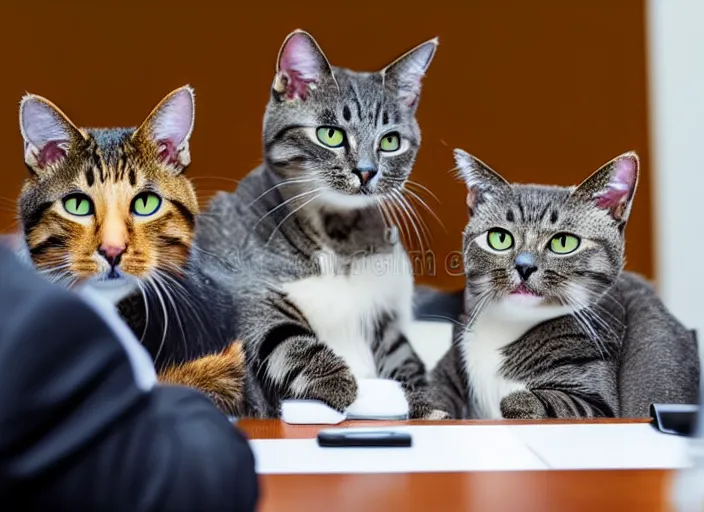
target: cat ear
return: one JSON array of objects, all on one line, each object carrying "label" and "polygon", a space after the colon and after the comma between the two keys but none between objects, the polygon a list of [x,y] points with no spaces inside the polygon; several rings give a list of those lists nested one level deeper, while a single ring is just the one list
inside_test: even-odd
[{"label": "cat ear", "polygon": [[190,163],[189,141],[194,127],[195,111],[195,99],[193,90],[190,86],[186,85],[171,92],[158,104],[132,136],[133,140],[146,141],[156,146],[159,160],[172,167],[177,172],[183,172]]},{"label": "cat ear", "polygon": [[490,198],[492,193],[510,185],[505,179],[480,160],[461,149],[454,149],[454,156],[457,168],[467,187],[468,192],[466,201],[471,215],[474,211],[477,205],[485,200]]},{"label": "cat ear", "polygon": [[592,201],[600,208],[607,210],[616,221],[624,222],[628,219],[638,181],[639,171],[639,158],[635,152],[627,152],[615,158],[601,167],[572,191],[572,196],[581,200]]},{"label": "cat ear", "polygon": [[422,80],[435,54],[439,41],[437,37],[414,48],[399,58],[382,70],[385,84],[393,89],[403,103],[412,108],[416,108],[420,96]]},{"label": "cat ear", "polygon": [[320,86],[322,82],[328,79],[334,80],[332,69],[326,57],[318,44],[312,36],[303,30],[296,30],[287,36],[283,43],[278,56],[276,74],[272,90],[278,95],[288,100],[293,100],[297,99],[306,100],[310,91]]},{"label": "cat ear", "polygon": [[33,172],[40,174],[65,159],[73,143],[84,138],[80,131],[58,107],[45,98],[31,94],[27,94],[21,99],[19,116],[21,133],[24,141],[24,155],[26,164]]}]

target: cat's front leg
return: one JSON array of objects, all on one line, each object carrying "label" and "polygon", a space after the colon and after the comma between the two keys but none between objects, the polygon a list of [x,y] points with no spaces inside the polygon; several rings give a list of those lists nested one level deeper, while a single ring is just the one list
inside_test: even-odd
[{"label": "cat's front leg", "polygon": [[500,405],[502,416],[507,419],[543,419],[548,417],[546,408],[537,396],[531,392],[526,390],[514,391],[502,399]]},{"label": "cat's front leg", "polygon": [[428,395],[434,409],[447,412],[447,419],[463,419],[468,401],[466,380],[461,363],[461,358],[457,346],[453,345],[440,360],[433,369],[430,375],[429,390]]},{"label": "cat's front leg", "polygon": [[242,311],[237,329],[244,340],[248,366],[252,374],[263,390],[272,409],[279,409],[280,402],[287,399],[318,400],[342,413],[356,400],[358,393],[357,382],[350,369],[343,359],[333,352],[331,348],[319,339],[304,315],[285,293],[267,289],[267,296],[255,297],[252,301],[241,306]]},{"label": "cat's front leg", "polygon": [[313,400],[319,400],[338,411],[343,412],[356,400],[358,387],[356,381],[351,371],[342,358],[335,354],[329,347],[313,337],[288,340],[287,344],[282,344],[277,350],[285,353],[288,360],[287,369],[283,372],[287,376],[285,380],[286,387],[282,391],[282,397]]},{"label": "cat's front leg", "polygon": [[248,342],[246,348],[249,360],[258,379],[263,380],[263,386],[274,394],[278,400],[292,399],[319,400],[338,411],[343,412],[357,399],[357,382],[343,359],[337,355],[314,334],[307,326],[278,318],[274,310],[267,320],[268,327],[262,335]]},{"label": "cat's front leg", "polygon": [[405,392],[409,407],[409,419],[433,420],[431,421],[451,419],[451,414],[439,408],[437,404],[432,401],[428,393],[428,388],[423,388],[412,390],[406,389]]},{"label": "cat's front leg", "polygon": [[409,419],[437,420],[448,419],[452,416],[446,411],[442,410],[430,400],[426,368],[422,361],[412,347],[405,335],[399,334],[392,342],[380,346],[374,355],[377,362],[377,369],[381,378],[387,378],[395,380],[400,383],[404,390],[409,408]]}]

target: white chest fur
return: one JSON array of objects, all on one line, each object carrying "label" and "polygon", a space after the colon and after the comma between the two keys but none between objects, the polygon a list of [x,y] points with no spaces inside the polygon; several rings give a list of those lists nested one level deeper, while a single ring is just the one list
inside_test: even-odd
[{"label": "white chest fur", "polygon": [[402,246],[398,245],[393,253],[365,255],[356,259],[348,273],[342,273],[334,254],[326,253],[320,256],[320,275],[286,283],[282,286],[289,297],[304,314],[317,336],[347,363],[356,378],[376,378],[377,373],[371,349],[373,323],[380,312],[392,310],[397,314],[402,325],[410,323],[412,319],[413,274],[409,259]]},{"label": "white chest fur", "polygon": [[460,346],[468,379],[471,413],[472,417],[487,419],[501,419],[500,401],[511,392],[526,389],[523,383],[508,379],[502,376],[500,371],[504,361],[502,349],[519,338],[536,325],[550,319],[565,315],[571,311],[567,308],[557,307],[544,307],[518,304],[508,301],[489,306],[476,322],[471,331],[464,333]]}]

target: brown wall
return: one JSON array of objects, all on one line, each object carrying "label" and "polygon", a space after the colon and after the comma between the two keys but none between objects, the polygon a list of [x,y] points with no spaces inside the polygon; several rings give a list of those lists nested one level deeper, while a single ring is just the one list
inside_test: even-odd
[{"label": "brown wall", "polygon": [[434,191],[443,205],[424,195],[445,226],[446,233],[430,215],[424,215],[431,232],[437,267],[435,284],[462,287],[462,280],[443,271],[445,255],[458,249],[465,220],[464,187],[448,172],[453,166],[451,149],[458,146],[473,153],[512,180],[566,184],[578,182],[610,158],[633,148],[642,155],[643,175],[628,233],[629,268],[651,275],[650,184],[647,120],[643,1],[596,2],[532,1],[456,1],[461,7],[432,10],[413,3],[378,3],[371,9],[351,8],[349,3],[258,2],[263,7],[225,8],[226,2],[173,2],[150,2],[148,7],[106,7],[113,2],[66,2],[59,8],[44,0],[15,7],[0,6],[0,44],[3,49],[3,77],[0,83],[0,139],[6,157],[0,183],[0,229],[11,228],[14,218],[12,203],[25,174],[17,116],[18,101],[26,90],[54,100],[79,125],[136,125],[166,92],[187,82],[196,87],[197,118],[192,147],[192,174],[204,198],[216,189],[227,188],[260,162],[261,121],[280,44],[287,33],[298,27],[311,31],[334,64],[359,69],[376,69],[415,44],[438,34],[441,44],[425,83],[419,114],[424,140],[413,179]]}]

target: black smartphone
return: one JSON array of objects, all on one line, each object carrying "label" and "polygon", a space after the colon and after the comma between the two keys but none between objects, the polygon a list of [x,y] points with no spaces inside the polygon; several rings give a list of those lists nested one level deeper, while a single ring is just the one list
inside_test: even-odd
[{"label": "black smartphone", "polygon": [[348,428],[344,429],[326,429],[319,432],[317,438],[319,446],[324,447],[410,447],[412,444],[412,438],[410,434],[389,429],[363,429]]},{"label": "black smartphone", "polygon": [[650,413],[654,426],[663,433],[684,436],[688,437],[694,435],[697,424],[699,420],[699,406],[691,404],[650,404]]}]

